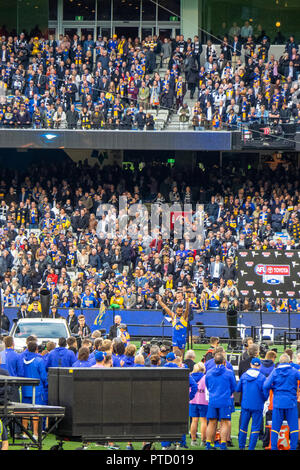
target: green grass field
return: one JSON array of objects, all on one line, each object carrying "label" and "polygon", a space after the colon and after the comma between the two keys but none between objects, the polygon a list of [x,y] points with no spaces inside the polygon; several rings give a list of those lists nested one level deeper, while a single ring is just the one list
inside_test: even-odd
[{"label": "green grass field", "polygon": [[[238,433],[238,427],[240,410],[238,408],[232,416],[232,440],[234,447],[229,449],[231,450],[238,449],[237,437]],[[57,441],[55,435],[48,435],[44,441],[43,446],[43,450],[49,450],[53,446],[57,444]],[[62,444],[64,450],[75,450],[81,446],[81,442],[66,442]],[[97,445],[93,443],[88,444],[88,450],[108,450],[103,446]],[[190,438],[191,437],[187,436],[187,444],[190,450],[204,450],[204,447],[190,447]],[[142,442],[137,442],[132,444],[135,450],[142,450]],[[24,446],[12,446],[10,442],[9,450],[24,450]],[[121,450],[125,450],[127,444],[123,442],[118,444]],[[161,450],[161,446],[158,442],[155,446],[155,450]],[[257,445],[257,449],[263,449],[260,440]],[[29,441],[18,440],[17,443],[25,443]],[[199,445],[200,443],[200,439],[198,439]]]},{"label": "green grass field", "polygon": [[[237,441],[239,426],[240,409],[236,407],[236,411],[232,415],[232,430],[231,434],[234,447],[228,450],[238,450],[238,441]],[[209,346],[202,344],[195,344],[193,348],[196,354],[196,360],[200,361],[207,350]],[[57,443],[56,437],[53,435],[48,435],[43,442],[43,449],[48,450]],[[74,450],[81,447],[81,443],[68,441],[63,443],[63,450]],[[89,443],[88,450],[109,450],[101,445],[97,445],[93,443]],[[190,437],[187,435],[187,444],[190,450],[204,450],[204,447],[190,447]],[[10,450],[23,450],[25,445],[19,446],[13,446],[10,438]],[[142,450],[142,442],[137,442],[132,444],[135,450]],[[119,443],[115,442],[120,447],[121,451],[126,449],[126,443]],[[283,345],[276,345],[279,354],[283,352]],[[262,442],[258,440],[257,450],[262,450]],[[160,450],[161,448],[160,442],[154,445],[156,450]],[[22,443],[26,444],[27,440],[18,440],[17,443]],[[136,342],[136,346],[140,347],[140,343]],[[227,344],[223,344],[226,351]],[[200,439],[198,439],[198,443],[200,444]]]}]

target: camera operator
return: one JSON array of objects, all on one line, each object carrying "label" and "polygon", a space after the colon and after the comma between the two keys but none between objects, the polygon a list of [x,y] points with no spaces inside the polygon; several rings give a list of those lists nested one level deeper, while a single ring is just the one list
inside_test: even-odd
[{"label": "camera operator", "polygon": [[241,360],[245,360],[249,358],[248,349],[254,342],[252,337],[248,337],[243,340],[244,351],[243,352],[241,355],[240,361]]},{"label": "camera operator", "polygon": [[240,361],[239,366],[238,373],[240,379],[241,375],[249,369],[250,369],[250,364],[252,359],[259,356],[259,347],[257,344],[253,343],[248,348],[248,357],[245,358]]}]

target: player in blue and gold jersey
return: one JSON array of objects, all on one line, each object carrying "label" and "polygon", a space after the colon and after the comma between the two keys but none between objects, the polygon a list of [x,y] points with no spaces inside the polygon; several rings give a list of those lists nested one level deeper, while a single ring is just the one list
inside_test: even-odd
[{"label": "player in blue and gold jersey", "polygon": [[185,306],[185,311],[182,304],[177,304],[175,313],[165,304],[164,304],[160,295],[157,295],[156,298],[159,304],[167,314],[171,317],[172,321],[172,341],[173,351],[175,354],[178,350],[184,352],[186,344],[187,336],[188,323],[189,307],[189,303],[187,300]]}]

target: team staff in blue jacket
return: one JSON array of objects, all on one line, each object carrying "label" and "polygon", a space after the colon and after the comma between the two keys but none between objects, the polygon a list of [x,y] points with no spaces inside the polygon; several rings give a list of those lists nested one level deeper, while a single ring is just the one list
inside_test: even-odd
[{"label": "team staff in blue jacket", "polygon": [[8,372],[10,376],[19,377],[23,377],[24,373],[23,363],[21,357],[14,349],[14,342],[12,336],[7,336],[3,339],[5,346],[4,357],[1,359],[5,362],[2,363],[2,368],[5,368]]},{"label": "team staff in blue jacket", "polygon": [[[216,365],[213,357],[213,358],[208,360],[205,364],[206,373],[211,369],[215,367],[216,367]],[[225,351],[223,347],[222,346],[218,346],[213,353],[213,356],[218,353],[225,355]],[[229,361],[225,360],[225,364],[226,368],[232,371],[233,371],[233,367],[231,363]]]},{"label": "team staff in blue jacket", "polygon": [[238,440],[239,440],[239,449],[245,449],[249,420],[252,418],[252,423],[249,446],[249,450],[254,450],[256,446],[260,430],[263,417],[263,411],[264,403],[267,399],[268,395],[264,390],[263,386],[265,381],[265,376],[258,370],[261,366],[261,362],[259,358],[252,358],[250,365],[250,369],[243,374],[238,382],[236,391],[242,393],[241,412],[240,428]]},{"label": "team staff in blue jacket", "polygon": [[[198,390],[198,386],[197,383],[190,373],[189,378],[189,400],[192,400],[195,396]],[[172,443],[172,441],[162,441],[161,443],[162,449],[166,449],[170,447]],[[186,441],[186,435],[184,434],[179,444],[181,448],[187,448]],[[169,355],[173,355],[175,360],[175,356],[174,353],[169,353],[166,357],[170,356],[169,359],[173,356]],[[179,366],[175,363],[173,363],[175,368],[179,368]]]},{"label": "team staff in blue jacket", "polygon": [[178,368],[178,366],[176,362],[176,357],[174,353],[172,352],[171,352],[167,354],[165,363],[164,363],[163,367],[176,368]]},{"label": "team staff in blue jacket", "polygon": [[[22,355],[23,359],[24,377],[32,378],[36,378],[40,379],[40,384],[36,388],[36,394],[35,396],[36,404],[47,404],[46,398],[48,387],[48,381],[46,369],[45,362],[43,358],[38,352],[38,346],[36,342],[30,341],[28,344],[27,349]],[[24,403],[31,403],[33,394],[33,386],[22,386],[22,399]]]},{"label": "team staff in blue jacket", "polygon": [[225,356],[221,353],[216,353],[214,359],[215,363],[215,367],[211,368],[206,374],[206,387],[209,394],[207,414],[207,420],[209,420],[207,430],[207,434],[206,449],[212,449],[214,446],[215,434],[217,421],[221,421],[221,442],[220,449],[224,451],[227,447],[226,443],[228,434],[231,417],[232,399],[231,397],[236,387],[236,382],[234,372],[226,368],[225,363]]},{"label": "team staff in blue jacket", "polygon": [[82,367],[80,368],[90,367],[93,365],[89,359],[90,353],[89,348],[84,346],[83,346],[79,349],[78,354],[78,359],[74,362],[72,367]]},{"label": "team staff in blue jacket", "polygon": [[[48,386],[48,379],[44,360],[42,356],[38,352],[38,344],[34,341],[30,341],[27,346],[27,350],[22,353],[24,372],[24,377],[31,378],[36,378],[40,380],[39,386],[36,386],[36,395],[35,400],[36,404],[47,404]],[[22,386],[22,401],[25,403],[32,403],[33,391],[33,386]],[[33,419],[33,434],[37,439],[38,431],[38,420]],[[27,420],[23,420],[23,426],[27,429]]]},{"label": "team staff in blue jacket", "polygon": [[271,388],[273,391],[273,409],[272,418],[271,441],[271,450],[277,450],[278,437],[283,420],[287,420],[290,432],[290,446],[291,450],[296,450],[298,441],[298,420],[297,397],[297,386],[300,379],[300,372],[289,363],[290,359],[287,354],[282,354],[279,360],[279,364],[273,371],[266,380],[264,384],[264,391],[269,392]]},{"label": "team staff in blue jacket", "polygon": [[71,367],[76,360],[76,356],[72,350],[66,348],[67,345],[66,338],[62,337],[58,339],[58,346],[49,353],[46,358],[46,371],[51,367]]},{"label": "team staff in blue jacket", "polygon": [[[267,377],[271,374],[275,367],[275,362],[277,357],[277,353],[273,350],[269,350],[266,354],[265,359],[262,359],[261,362],[260,372],[266,377]],[[270,440],[270,430],[269,426],[267,426],[272,420],[272,408],[271,410],[269,406],[268,408],[265,415],[265,423],[266,425],[263,432],[263,440],[262,438],[263,447],[266,448],[269,446]]]},{"label": "team staff in blue jacket", "polygon": [[[23,362],[21,356],[14,349],[14,342],[13,337],[9,336],[5,336],[3,340],[5,347],[2,359],[3,363],[1,364],[2,368],[6,370],[10,376],[19,377],[23,377],[24,373]],[[12,386],[11,389],[12,396],[11,397],[12,401],[16,402],[20,402],[20,394],[18,386]],[[16,421],[13,425],[14,427],[14,431],[15,435],[21,434],[21,429],[18,423]]]}]

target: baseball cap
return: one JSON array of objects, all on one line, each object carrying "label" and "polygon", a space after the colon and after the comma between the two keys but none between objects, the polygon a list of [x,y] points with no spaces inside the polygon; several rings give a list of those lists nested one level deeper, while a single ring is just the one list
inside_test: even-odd
[{"label": "baseball cap", "polygon": [[176,357],[175,358],[175,354],[172,352],[171,352],[167,354],[166,359],[168,361],[174,361]]},{"label": "baseball cap", "polygon": [[257,366],[261,365],[261,362],[259,358],[252,358],[251,363],[252,365]]},{"label": "baseball cap", "polygon": [[95,358],[97,362],[102,362],[104,359],[106,355],[106,353],[102,351],[97,351],[95,354]]}]

